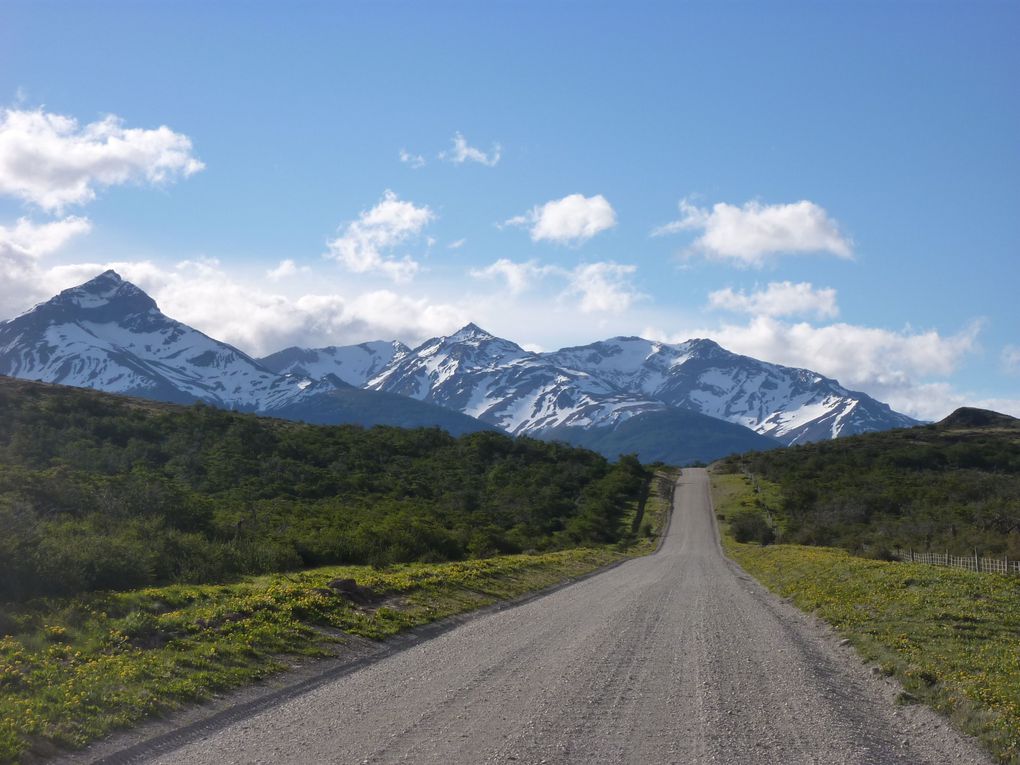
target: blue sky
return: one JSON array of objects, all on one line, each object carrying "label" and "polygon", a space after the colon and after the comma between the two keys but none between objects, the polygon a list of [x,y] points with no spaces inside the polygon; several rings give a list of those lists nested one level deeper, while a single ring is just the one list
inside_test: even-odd
[{"label": "blue sky", "polygon": [[630,333],[674,341],[707,334],[739,353],[818,370],[920,417],[939,417],[964,402],[1020,413],[1020,335],[1016,304],[1020,239],[1020,101],[1017,97],[1019,5],[1012,3],[258,3],[7,2],[0,14],[0,316],[10,316],[110,265],[152,293],[166,312],[257,355],[288,345],[340,344],[393,336],[411,343],[471,321],[529,347],[549,349]]}]

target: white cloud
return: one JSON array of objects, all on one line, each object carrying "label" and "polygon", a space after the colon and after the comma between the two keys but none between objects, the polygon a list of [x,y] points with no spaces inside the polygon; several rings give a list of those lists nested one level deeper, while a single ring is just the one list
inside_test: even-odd
[{"label": "white cloud", "polygon": [[602,194],[588,197],[578,193],[534,207],[528,214],[514,217],[506,221],[504,225],[531,225],[530,234],[533,241],[551,241],[556,243],[580,245],[601,232],[614,227],[617,221],[615,211]]},{"label": "white cloud", "polygon": [[82,126],[72,118],[39,110],[5,109],[0,118],[0,194],[17,197],[48,211],[59,212],[69,205],[83,204],[95,198],[97,188],[134,182],[162,183],[189,176],[203,169],[204,165],[193,155],[191,139],[164,126],[153,129],[124,128],[121,118],[113,116]]},{"label": "white cloud", "polygon": [[400,200],[394,192],[387,190],[379,203],[370,210],[362,212],[358,219],[347,224],[342,236],[327,242],[329,250],[328,255],[342,264],[349,270],[356,273],[379,272],[398,282],[408,280],[418,272],[420,264],[406,255],[399,259],[389,254],[392,249],[417,237],[436,216],[428,206],[419,207],[410,202]]},{"label": "white cloud", "polygon": [[533,287],[537,281],[551,274],[564,273],[562,269],[539,265],[534,259],[526,262],[516,262],[503,258],[482,269],[473,269],[469,272],[472,277],[480,279],[493,279],[502,278],[506,282],[508,290],[512,295],[517,295]]},{"label": "white cloud", "polygon": [[560,301],[577,298],[577,308],[583,313],[605,312],[617,314],[625,312],[636,301],[646,297],[633,286],[632,277],[638,268],[634,265],[605,262],[582,264],[570,269],[549,265],[543,265],[534,260],[516,262],[503,258],[482,269],[473,269],[469,272],[472,277],[479,279],[500,279],[505,281],[509,294],[515,296],[538,286],[539,282],[550,276],[566,282],[566,288],[559,294]]},{"label": "white cloud", "polygon": [[679,333],[665,333],[650,327],[645,330],[646,336],[677,343],[693,337],[709,337],[731,351],[779,364],[809,369],[835,379],[852,390],[861,390],[914,417],[929,418],[942,404],[933,400],[926,403],[923,396],[916,395],[927,377],[950,375],[958,368],[964,358],[977,351],[981,324],[976,322],[951,335],[943,335],[934,330],[916,331],[909,327],[898,331],[840,323],[818,326],[805,322],[793,323],[758,315],[744,324],[725,324],[714,327],[694,327]]},{"label": "white cloud", "polygon": [[466,243],[466,238],[463,238],[450,242],[447,246],[448,249],[455,250],[461,249]]},{"label": "white cloud", "polygon": [[886,401],[894,410],[903,412],[922,420],[939,421],[960,407],[975,407],[1020,417],[1020,399],[1014,398],[989,397],[976,393],[958,390],[946,382],[923,383],[888,391]]},{"label": "white cloud", "polygon": [[567,294],[580,296],[579,309],[585,313],[601,312],[620,313],[628,310],[634,301],[644,296],[632,286],[631,275],[637,271],[636,266],[606,262],[598,262],[577,266],[570,274],[570,281]]},{"label": "white cloud", "polygon": [[40,224],[23,217],[12,227],[0,226],[0,252],[13,254],[23,257],[37,258],[53,253],[65,245],[70,239],[88,233],[91,229],[91,222],[86,217],[70,216],[60,220]]},{"label": "white cloud", "polygon": [[679,204],[681,218],[654,230],[653,235],[657,236],[691,230],[702,232],[693,244],[693,250],[701,252],[710,259],[734,261],[744,265],[761,266],[769,256],[785,253],[827,253],[844,258],[853,258],[852,242],[841,233],[838,225],[823,208],[807,200],[788,204],[766,205],[752,201],[740,207],[719,202],[710,209],[696,207],[684,198]]},{"label": "white cloud", "polygon": [[311,346],[358,343],[370,339],[400,339],[410,343],[450,332],[470,321],[469,313],[459,306],[383,290],[369,291],[350,296],[335,294],[309,294],[289,296],[242,283],[231,276],[214,260],[182,261],[169,269],[147,261],[82,264],[52,268],[42,276],[47,296],[90,279],[110,267],[150,294],[165,314],[197,328],[215,338],[230,343],[255,356],[263,355],[290,345]]},{"label": "white cloud", "polygon": [[61,220],[39,224],[22,217],[11,227],[0,225],[0,321],[10,317],[48,296],[40,283],[39,259],[58,250],[74,238],[88,233],[92,229],[88,218],[72,216]]},{"label": "white cloud", "polygon": [[1003,367],[1006,372],[1010,374],[1020,374],[1020,346],[1012,345],[1007,345],[1003,347],[1000,358]]},{"label": "white cloud", "polygon": [[468,161],[478,163],[490,167],[495,166],[501,159],[501,146],[497,143],[493,144],[492,149],[487,153],[469,145],[466,139],[460,132],[456,132],[453,138],[453,150],[441,152],[439,157],[459,165]]},{"label": "white cloud", "polygon": [[423,167],[427,164],[426,160],[422,155],[409,153],[406,149],[400,149],[399,156],[400,161],[413,169],[419,169]]},{"label": "white cloud", "polygon": [[308,273],[311,269],[307,266],[298,266],[294,260],[290,259],[286,259],[281,261],[275,268],[266,271],[266,277],[273,281],[277,281],[304,273]]},{"label": "white cloud", "polygon": [[789,281],[769,283],[764,290],[757,290],[749,294],[743,291],[735,292],[731,287],[709,293],[709,303],[710,307],[757,316],[768,316],[772,317],[813,315],[819,318],[835,318],[838,314],[835,290],[831,288],[815,289],[811,283],[803,282],[794,284]]}]

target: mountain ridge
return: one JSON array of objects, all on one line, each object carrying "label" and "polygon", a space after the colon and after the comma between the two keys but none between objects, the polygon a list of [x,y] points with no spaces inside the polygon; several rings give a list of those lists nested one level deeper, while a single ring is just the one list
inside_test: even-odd
[{"label": "mountain ridge", "polygon": [[352,385],[329,373],[314,380],[276,373],[242,351],[163,314],[152,298],[111,269],[82,284],[64,291],[15,318],[0,324],[0,375],[99,390],[172,403],[204,402],[221,408],[300,420],[307,415],[320,424],[438,426],[458,434],[493,428],[465,415],[416,402],[398,402]]},{"label": "mountain ridge", "polygon": [[393,357],[387,366],[362,384],[368,389],[392,392],[469,414],[514,434],[536,435],[569,427],[588,429],[618,426],[631,417],[679,408],[745,427],[788,445],[898,427],[909,427],[919,423],[863,393],[842,387],[837,381],[810,370],[774,364],[730,352],[709,338],[695,338],[675,345],[628,335],[543,353],[529,352],[512,342],[498,337],[471,323],[449,336],[434,337]]},{"label": "mountain ridge", "polygon": [[810,370],[781,366],[730,352],[708,337],[672,344],[626,335],[549,352],[533,352],[470,323],[449,335],[430,338],[412,348],[396,340],[375,340],[354,345],[311,348],[292,346],[258,359],[163,314],[149,295],[110,270],[81,285],[65,290],[25,314],[0,324],[0,374],[181,403],[201,401],[220,407],[318,423],[438,425],[456,433],[485,428],[590,446],[612,457],[625,447],[650,459],[679,462],[719,457],[729,453],[917,424],[877,401]]}]

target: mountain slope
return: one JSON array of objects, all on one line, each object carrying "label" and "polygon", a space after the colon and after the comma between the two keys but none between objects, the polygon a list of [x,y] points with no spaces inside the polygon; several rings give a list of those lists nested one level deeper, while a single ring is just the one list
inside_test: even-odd
[{"label": "mountain slope", "polygon": [[[786,367],[731,353],[709,339],[695,339],[679,344],[667,344],[634,337],[622,337],[547,353],[530,353],[471,324],[450,336],[434,338],[394,358],[389,366],[365,384],[368,388],[393,392],[461,411],[512,432],[535,435],[565,428],[617,428],[631,418],[682,409],[729,422],[790,444],[918,424],[863,393],[848,390],[835,381],[808,370]],[[585,440],[583,436],[570,437],[571,442]]]},{"label": "mountain slope", "polygon": [[411,350],[399,342],[372,341],[352,346],[333,346],[315,349],[303,349],[293,346],[259,359],[260,364],[277,373],[317,380],[331,374],[350,385],[361,387],[393,362],[397,358]]},{"label": "mountain slope", "polygon": [[545,355],[553,363],[581,370],[605,379],[625,391],[658,400],[672,407],[688,409],[745,426],[789,444],[826,439],[866,432],[912,426],[919,423],[864,394],[846,389],[837,382],[809,370],[786,367],[731,353],[709,339],[694,339],[678,344],[666,344],[633,337],[620,337]]},{"label": "mountain slope", "polygon": [[244,353],[162,314],[148,295],[110,270],[86,283],[65,291],[21,316],[0,324],[0,374],[182,403],[205,401],[220,407],[252,411],[311,394],[297,380],[285,378],[266,369]]},{"label": "mountain slope", "polygon": [[483,431],[500,432],[498,428],[462,413],[394,394],[344,386],[333,390],[284,404],[264,413],[275,417],[318,425],[349,424],[367,427],[382,425],[405,428],[438,427],[456,436]]},{"label": "mountain slope", "polygon": [[736,453],[774,449],[783,446],[779,441],[756,433],[747,428],[687,410],[669,408],[659,411],[641,413],[625,420],[615,427],[599,427],[588,429],[573,427],[561,427],[543,431],[539,437],[546,440],[561,440],[574,445],[591,449],[611,458],[624,454],[635,454],[643,462],[662,462],[675,465],[684,465],[699,461],[708,462]]},{"label": "mountain slope", "polygon": [[[324,424],[354,423],[368,426],[379,424],[408,427],[437,426],[458,434],[493,428],[469,417],[419,402],[391,397],[349,385],[339,374],[340,368],[315,367],[324,372],[313,381],[306,376],[279,374],[239,350],[164,315],[149,295],[110,270],[82,285],[67,290],[15,319],[0,323],[0,375],[99,390],[176,403],[204,402],[220,407]],[[400,352],[394,343],[393,354]]]},{"label": "mountain slope", "polygon": [[109,270],[89,282],[64,292],[11,321],[0,323],[0,374],[184,403],[200,400],[221,407],[322,423],[436,425],[459,433],[488,428],[588,445],[612,456],[625,450],[668,461],[706,460],[745,448],[769,448],[773,441],[750,438],[750,431],[791,444],[917,424],[878,401],[809,370],[786,367],[735,354],[704,338],[670,344],[623,336],[548,353],[535,353],[469,324],[450,336],[432,338],[412,349],[396,341],[314,349],[288,348],[259,360],[162,314],[151,297]]},{"label": "mountain slope", "polygon": [[495,337],[472,323],[450,336],[431,339],[400,357],[384,371],[367,383],[367,387],[408,396],[466,413],[515,434],[535,434],[550,428],[612,426],[635,414],[648,411],[663,411],[663,403],[629,394],[586,372],[558,366],[541,355],[526,351],[510,341]]}]

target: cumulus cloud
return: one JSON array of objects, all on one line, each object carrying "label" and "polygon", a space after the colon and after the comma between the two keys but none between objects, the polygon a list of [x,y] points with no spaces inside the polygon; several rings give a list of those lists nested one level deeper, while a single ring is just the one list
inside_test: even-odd
[{"label": "cumulus cloud", "polygon": [[426,226],[436,217],[428,206],[416,206],[411,202],[400,200],[394,192],[387,190],[379,203],[370,210],[362,212],[358,219],[347,224],[342,235],[327,242],[328,256],[338,261],[349,270],[356,273],[379,272],[398,282],[410,279],[420,270],[420,264],[406,255],[399,258],[391,254],[393,249],[418,237]]},{"label": "cumulus cloud", "polygon": [[303,273],[307,273],[311,270],[306,266],[298,266],[294,260],[290,259],[284,259],[274,268],[266,271],[266,277],[273,281],[279,281]]},{"label": "cumulus cloud", "polygon": [[478,279],[499,279],[505,283],[510,294],[515,296],[534,288],[549,276],[567,283],[560,295],[561,300],[577,299],[577,308],[584,313],[604,312],[617,314],[625,312],[635,301],[646,297],[633,286],[632,277],[638,268],[633,265],[610,262],[598,262],[582,264],[570,269],[549,265],[543,265],[534,260],[516,262],[503,258],[482,269],[471,269],[470,275]]},{"label": "cumulus cloud", "polygon": [[91,229],[91,222],[85,217],[72,216],[64,219],[41,224],[22,217],[12,226],[0,226],[0,321],[28,308],[38,300],[47,296],[41,284],[39,259],[57,251],[73,239],[88,233]]},{"label": "cumulus cloud", "polygon": [[654,339],[678,342],[694,337],[710,337],[729,350],[779,364],[810,369],[837,380],[850,389],[861,390],[915,417],[928,418],[936,403],[928,407],[916,393],[926,378],[951,375],[965,358],[977,350],[981,324],[977,321],[949,336],[933,330],[916,331],[909,327],[899,331],[841,323],[818,326],[805,322],[788,322],[772,317],[757,315],[744,324],[725,324],[714,327],[693,327],[681,333],[664,333],[651,327],[645,332]]},{"label": "cumulus cloud", "polygon": [[134,182],[162,183],[189,176],[203,169],[204,164],[193,155],[191,139],[164,126],[153,129],[126,128],[120,118],[113,116],[82,126],[74,118],[37,110],[5,109],[0,117],[0,194],[22,199],[50,212],[60,212],[69,205],[80,205],[95,198],[97,188]]},{"label": "cumulus cloud", "polygon": [[399,153],[399,158],[402,163],[407,165],[413,169],[419,169],[423,167],[427,164],[426,160],[421,154],[413,154],[402,148]]},{"label": "cumulus cloud", "polygon": [[725,203],[717,203],[711,209],[697,207],[684,198],[679,204],[681,215],[679,219],[653,230],[653,235],[658,236],[687,231],[701,232],[691,249],[712,259],[754,266],[761,266],[768,257],[786,253],[827,253],[843,258],[853,258],[852,242],[841,233],[838,225],[823,208],[807,200],[787,204],[765,205],[755,201],[749,202],[740,207]]},{"label": "cumulus cloud", "polygon": [[989,397],[979,393],[960,390],[946,382],[921,383],[885,391],[882,400],[890,405],[894,410],[906,413],[918,419],[932,421],[939,421],[960,407],[975,407],[1020,417],[1020,398]]},{"label": "cumulus cloud", "polygon": [[27,258],[36,258],[48,255],[58,250],[73,238],[88,233],[91,229],[91,222],[86,217],[70,216],[60,220],[43,223],[36,223],[27,218],[20,218],[13,227],[0,226],[0,252]]},{"label": "cumulus cloud", "polygon": [[585,313],[602,312],[621,313],[627,310],[635,301],[643,296],[632,286],[631,277],[637,271],[636,266],[606,262],[598,262],[578,266],[570,274],[570,280],[567,293],[579,296],[579,309]]},{"label": "cumulus cloud", "polygon": [[709,293],[709,305],[713,308],[759,316],[781,317],[786,316],[814,316],[818,318],[835,318],[838,314],[835,289],[830,288],[816,289],[808,282],[795,283],[784,281],[769,283],[765,289],[760,289],[748,294],[743,291],[736,292],[731,287]]},{"label": "cumulus cloud", "polygon": [[447,334],[471,320],[463,308],[425,298],[398,294],[389,290],[373,290],[352,295],[320,294],[286,295],[241,282],[226,272],[217,260],[188,260],[168,268],[147,261],[81,264],[55,267],[42,275],[48,295],[83,282],[111,267],[150,294],[164,313],[256,356],[264,355],[290,345],[309,346],[358,343],[370,339],[398,339],[413,343],[432,336]]},{"label": "cumulus cloud", "polygon": [[495,166],[501,159],[501,146],[496,142],[488,153],[474,147],[470,146],[464,136],[458,130],[452,139],[453,147],[450,151],[441,152],[439,157],[455,164],[462,164],[466,162],[473,162],[490,167]]},{"label": "cumulus cloud", "polygon": [[537,261],[515,262],[503,257],[483,269],[473,269],[469,272],[472,277],[479,279],[500,279],[504,280],[511,294],[517,295],[533,287],[537,281],[550,274],[557,273],[564,273],[562,269],[540,265]]},{"label": "cumulus cloud", "polygon": [[550,241],[555,243],[579,245],[587,241],[599,233],[614,227],[617,221],[615,212],[606,198],[600,194],[588,198],[578,193],[534,207],[527,215],[516,216],[506,221],[504,225],[530,225],[530,233],[532,241]]}]

